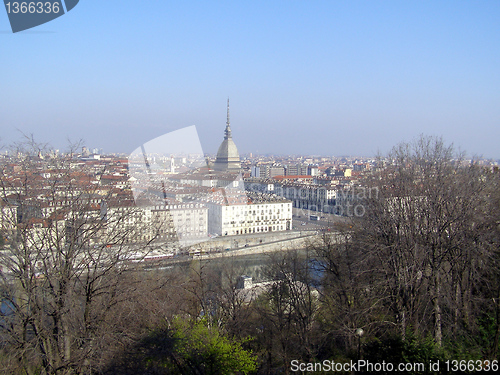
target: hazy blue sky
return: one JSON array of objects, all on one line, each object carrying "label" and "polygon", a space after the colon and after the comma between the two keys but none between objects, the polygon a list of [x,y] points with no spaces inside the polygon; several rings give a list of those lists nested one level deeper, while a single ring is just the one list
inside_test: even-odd
[{"label": "hazy blue sky", "polygon": [[223,137],[227,96],[231,101],[231,121],[234,139],[241,152],[295,154],[352,155],[372,155],[378,151],[386,152],[396,143],[414,138],[420,134],[439,135],[470,153],[500,159],[500,1],[375,1],[292,1],[180,1],[82,0],[71,12],[51,22],[28,31],[12,34],[6,12],[0,9],[0,137],[3,144],[19,139],[18,129],[63,149],[67,138],[84,139],[87,146],[129,153],[141,144],[165,133],[196,124],[205,153],[215,153]]}]

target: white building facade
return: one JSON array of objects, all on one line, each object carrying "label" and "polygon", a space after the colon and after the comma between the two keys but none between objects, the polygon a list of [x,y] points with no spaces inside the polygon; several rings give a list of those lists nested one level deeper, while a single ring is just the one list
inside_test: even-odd
[{"label": "white building facade", "polygon": [[292,227],[292,202],[284,199],[276,199],[268,202],[259,200],[254,203],[244,204],[227,205],[214,203],[207,203],[209,208],[208,219],[208,232],[220,235],[237,235],[255,233],[261,233],[290,230]]}]

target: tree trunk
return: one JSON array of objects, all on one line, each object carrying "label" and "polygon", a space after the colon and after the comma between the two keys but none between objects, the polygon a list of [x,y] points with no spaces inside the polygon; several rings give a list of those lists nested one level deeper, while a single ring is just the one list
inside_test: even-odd
[{"label": "tree trunk", "polygon": [[435,281],[434,290],[434,296],[433,300],[434,312],[434,335],[435,341],[438,347],[441,347],[442,343],[442,316],[440,300],[441,288],[441,282],[439,273],[435,270],[434,283]]},{"label": "tree trunk", "polygon": [[500,334],[500,287],[497,291],[496,302],[495,306],[496,318],[496,328],[494,340],[493,345],[491,349],[491,355],[496,356],[498,352],[499,348]]}]

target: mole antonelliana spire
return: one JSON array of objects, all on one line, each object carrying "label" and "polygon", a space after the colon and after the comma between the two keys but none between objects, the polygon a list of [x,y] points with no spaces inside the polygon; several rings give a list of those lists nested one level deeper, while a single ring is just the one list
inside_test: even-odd
[{"label": "mole antonelliana spire", "polygon": [[227,117],[225,133],[225,137],[224,139],[232,138],[230,126],[230,122],[229,105],[229,99],[228,97],[227,104]]},{"label": "mole antonelliana spire", "polygon": [[225,132],[225,137],[218,150],[216,160],[214,164],[214,170],[219,171],[239,171],[241,167],[239,155],[237,148],[232,138],[232,134],[230,125],[229,104],[229,99],[228,97],[227,106],[227,118]]}]

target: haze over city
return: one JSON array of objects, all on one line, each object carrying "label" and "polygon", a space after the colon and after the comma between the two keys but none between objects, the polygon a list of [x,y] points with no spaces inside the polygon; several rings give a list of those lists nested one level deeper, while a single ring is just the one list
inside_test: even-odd
[{"label": "haze over city", "polygon": [[139,2],[114,0],[102,2],[82,1],[74,11],[40,27],[13,35],[10,31],[6,13],[0,11],[0,37],[2,45],[0,79],[3,88],[0,100],[1,146],[19,140],[21,131],[63,150],[67,139],[83,139],[88,147],[127,153],[161,134],[196,124],[204,152],[215,153],[222,137],[226,118],[226,99],[230,96],[232,132],[240,153],[342,155],[372,155],[386,152],[398,142],[414,139],[421,133],[439,136],[470,154],[499,159],[500,113],[500,52],[500,4],[496,1],[466,2],[449,1],[433,2],[366,1],[352,2],[317,1],[187,2]]},{"label": "haze over city", "polygon": [[413,374],[468,373],[499,370],[500,344],[500,4],[498,0],[471,1],[319,0],[254,1],[4,0],[6,13],[0,10],[0,127],[0,373],[62,375],[169,374],[263,375],[300,373]]}]

